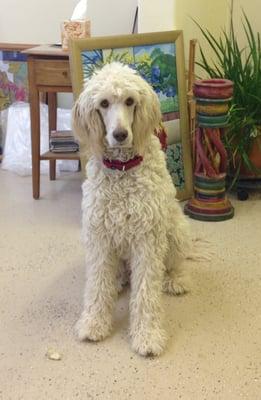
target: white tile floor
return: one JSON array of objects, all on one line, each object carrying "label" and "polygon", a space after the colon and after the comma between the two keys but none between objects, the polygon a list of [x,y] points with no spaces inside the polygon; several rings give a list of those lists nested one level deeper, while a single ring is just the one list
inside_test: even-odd
[{"label": "white tile floor", "polygon": [[[115,316],[115,330],[111,338],[99,344],[78,343],[73,334],[73,326],[80,312],[84,280],[84,254],[80,241],[80,178],[78,174],[61,178],[55,182],[49,182],[46,177],[42,179],[42,200],[34,201],[31,196],[31,178],[23,178],[0,170],[0,400],[75,400],[109,399],[162,400],[236,400],[240,399],[259,400],[261,396],[261,193],[246,202],[233,201],[236,208],[236,214],[234,220],[218,223],[205,223],[192,221],[194,233],[200,233],[211,240],[215,255],[211,262],[190,264],[195,287],[191,293],[181,298],[164,297],[170,338],[167,352],[159,359],[144,359],[131,352],[128,342],[128,291],[119,300]],[[62,353],[62,361],[52,361],[46,358],[45,353],[50,347]]]}]

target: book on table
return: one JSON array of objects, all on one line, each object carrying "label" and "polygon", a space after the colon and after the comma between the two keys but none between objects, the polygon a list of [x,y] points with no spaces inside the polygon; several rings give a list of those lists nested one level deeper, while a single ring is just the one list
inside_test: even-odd
[{"label": "book on table", "polygon": [[61,153],[66,152],[77,152],[79,149],[79,144],[77,140],[73,136],[71,131],[51,131],[50,138],[50,151],[53,152]]}]

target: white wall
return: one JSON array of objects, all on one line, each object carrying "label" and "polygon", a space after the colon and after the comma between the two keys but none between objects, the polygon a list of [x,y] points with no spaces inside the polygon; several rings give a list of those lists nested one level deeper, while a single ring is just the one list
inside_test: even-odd
[{"label": "white wall", "polygon": [[[27,43],[31,44],[53,43],[61,41],[60,30],[60,24],[63,20],[71,17],[74,7],[77,3],[78,0],[0,0],[0,42],[13,43]],[[62,107],[70,108],[72,104],[72,94],[59,94],[59,106]]]},{"label": "white wall", "polygon": [[74,6],[78,0],[0,0],[0,42],[17,43],[51,43],[60,41],[60,22],[71,17]]},{"label": "white wall", "polygon": [[[138,0],[139,6],[139,32],[162,31],[176,29],[183,29],[185,49],[185,55],[186,61],[188,61],[189,51],[189,39],[198,39],[209,59],[214,56],[204,40],[202,35],[197,27],[191,19],[192,16],[201,26],[209,29],[212,33],[218,37],[222,29],[228,30],[230,25],[230,14],[231,0],[220,0],[216,1],[210,0]],[[242,8],[244,9],[252,25],[254,32],[261,32],[260,6],[261,0],[234,0],[233,15],[235,29],[239,41],[242,46],[246,44],[245,36],[242,26]]]},{"label": "white wall", "polygon": [[[35,44],[60,42],[60,24],[63,20],[71,17],[75,5],[79,0],[0,0],[0,42],[15,43],[30,43]],[[91,20],[92,29],[92,35],[96,36],[120,34],[127,34],[131,33],[136,8],[137,4],[137,0],[87,0],[88,8],[88,16]],[[72,96],[68,94],[59,95],[59,106],[70,108],[72,103]]]},{"label": "white wall", "polygon": [[93,36],[103,36],[107,35],[128,34],[132,34],[132,28],[137,4],[137,0],[88,0],[88,16],[90,19],[92,28],[91,28]]},{"label": "white wall", "polygon": [[189,52],[189,43],[190,39],[197,39],[204,49],[207,56],[212,57],[212,54],[208,46],[207,46],[199,29],[191,18],[197,21],[202,27],[210,30],[213,34],[218,36],[222,29],[228,29],[230,0],[220,0],[216,1],[210,0],[174,0],[175,8],[174,6],[175,20],[175,29],[182,29],[184,33],[185,55],[186,60],[188,60]]},{"label": "white wall", "polygon": [[[60,41],[60,23],[65,19],[70,18],[74,7],[78,0],[0,0],[0,42],[35,43],[52,43]],[[91,20],[92,26],[92,35],[96,36],[131,33],[136,8],[138,0],[87,0],[88,8],[88,16]]]},{"label": "white wall", "polygon": [[138,29],[139,33],[152,32],[156,32],[170,30],[174,30],[174,0],[138,0],[139,11],[138,24]]},{"label": "white wall", "polygon": [[260,12],[261,0],[234,0],[233,14],[234,26],[239,42],[241,46],[245,46],[247,44],[246,37],[242,28],[242,17],[243,19],[242,7],[245,12],[247,16],[250,21],[252,28],[254,32],[261,32],[261,19]]},{"label": "white wall", "polygon": [[[185,49],[185,58],[188,62],[189,48],[189,40],[194,38],[199,39],[204,47],[204,44],[199,30],[195,24],[191,19],[192,16],[198,23],[204,27],[206,27],[215,34],[219,32],[221,28],[227,27],[229,16],[229,10],[230,0],[220,0],[216,1],[210,0],[139,0],[139,32],[162,31],[176,29],[183,30]],[[206,54],[210,54],[208,50]]]}]

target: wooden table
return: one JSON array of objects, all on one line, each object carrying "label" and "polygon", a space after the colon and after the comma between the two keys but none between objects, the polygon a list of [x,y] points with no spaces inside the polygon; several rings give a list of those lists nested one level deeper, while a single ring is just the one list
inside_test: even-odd
[{"label": "wooden table", "polygon": [[40,160],[50,160],[50,179],[55,181],[56,175],[56,160],[60,159],[75,160],[80,160],[79,153],[59,153],[47,152],[40,155],[40,93],[47,93],[49,117],[49,135],[52,130],[56,130],[57,120],[57,92],[72,92],[72,87],[70,75],[69,58],[69,54],[58,47],[48,45],[44,45],[31,48],[24,51],[28,56],[28,70],[29,88],[31,127],[32,155],[32,177],[33,195],[34,199],[39,199],[40,193]]}]

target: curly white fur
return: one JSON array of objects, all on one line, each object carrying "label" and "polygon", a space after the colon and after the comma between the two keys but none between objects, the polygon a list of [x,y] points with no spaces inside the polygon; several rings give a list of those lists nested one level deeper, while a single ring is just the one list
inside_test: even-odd
[{"label": "curly white fur", "polygon": [[[161,150],[159,141],[154,135],[154,128],[158,126],[161,116],[158,98],[152,89],[141,77],[128,67],[117,63],[112,63],[104,67],[91,78],[74,106],[73,115],[74,128],[82,144],[88,147],[92,155],[87,165],[87,180],[83,183],[82,218],[82,231],[86,252],[87,277],[84,301],[84,309],[77,326],[78,338],[98,341],[109,335],[112,329],[112,315],[119,288],[117,282],[120,266],[129,265],[131,270],[130,333],[133,349],[142,355],[158,355],[164,350],[167,337],[163,324],[162,291],[174,294],[184,293],[186,289],[183,272],[180,267],[180,262],[188,254],[189,238],[188,223],[175,198],[176,192],[166,166],[164,154]],[[102,162],[103,157],[127,160],[137,154],[143,155],[143,163],[127,171],[122,171],[107,169]],[[113,140],[113,132],[118,128],[127,130],[128,134],[125,142],[120,144]],[[101,104],[104,99],[110,105],[104,109]],[[125,105],[128,98],[133,100],[133,105]]]}]

